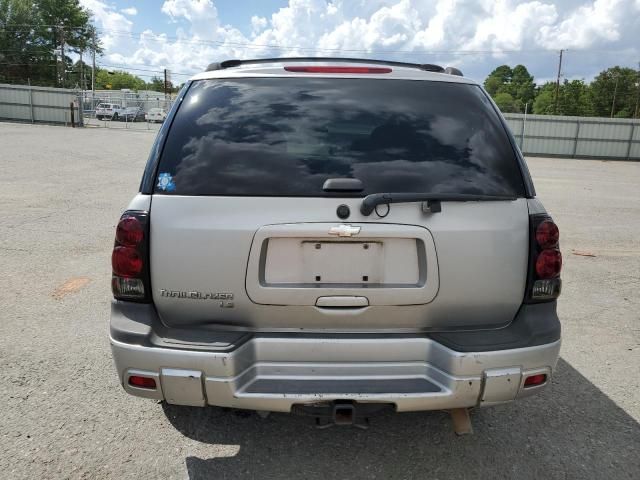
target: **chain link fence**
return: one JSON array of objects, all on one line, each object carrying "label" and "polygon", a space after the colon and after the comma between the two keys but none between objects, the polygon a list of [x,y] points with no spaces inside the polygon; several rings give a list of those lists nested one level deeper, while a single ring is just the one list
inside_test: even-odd
[{"label": "chain link fence", "polygon": [[0,120],[16,121],[30,123],[42,123],[107,128],[150,130],[157,131],[175,100],[175,96],[153,91],[97,91],[43,87],[27,85],[0,84]]},{"label": "chain link fence", "polygon": [[82,106],[84,126],[91,127],[150,130],[157,130],[175,100],[175,95],[166,95],[162,93],[153,91],[130,91],[126,90],[116,91],[105,90],[107,91],[80,91],[80,102]]}]

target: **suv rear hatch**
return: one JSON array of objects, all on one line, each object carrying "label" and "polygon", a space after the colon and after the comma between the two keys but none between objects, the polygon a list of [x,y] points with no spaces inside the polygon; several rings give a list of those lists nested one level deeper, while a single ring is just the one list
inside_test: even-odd
[{"label": "suv rear hatch", "polygon": [[[511,322],[522,302],[528,261],[528,214],[521,169],[503,124],[484,92],[474,84],[374,78],[323,78],[286,74],[277,78],[244,78],[197,80],[190,85],[170,125],[155,177],[151,213],[150,257],[153,300],[164,323],[170,326],[204,325],[272,331],[401,331],[498,326]],[[363,196],[380,192],[411,193],[486,195],[508,198],[501,201],[441,202],[441,212],[418,203],[379,205],[370,216],[360,213]],[[357,179],[340,188],[323,188],[327,179]]]}]

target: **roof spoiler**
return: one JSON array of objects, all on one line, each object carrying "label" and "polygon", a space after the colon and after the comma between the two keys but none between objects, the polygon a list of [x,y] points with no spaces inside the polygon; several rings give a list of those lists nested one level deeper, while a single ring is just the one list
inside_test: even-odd
[{"label": "roof spoiler", "polygon": [[410,68],[439,73],[443,73],[451,75],[462,76],[462,72],[458,69],[454,67],[448,67],[444,68],[438,65],[430,64],[422,64],[392,61],[356,58],[330,57],[282,57],[280,58],[270,58],[242,60],[234,59],[209,64],[206,71],[210,71],[221,70],[246,65],[271,63],[294,62],[332,62],[363,63]]}]

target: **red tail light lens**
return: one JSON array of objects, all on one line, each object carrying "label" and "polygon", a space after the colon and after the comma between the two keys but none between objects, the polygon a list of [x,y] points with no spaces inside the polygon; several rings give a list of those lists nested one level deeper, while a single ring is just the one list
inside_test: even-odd
[{"label": "red tail light lens", "polygon": [[541,251],[536,260],[535,268],[538,278],[545,279],[556,278],[560,273],[562,265],[562,259],[561,252],[556,249],[546,249]]},{"label": "red tail light lens", "polygon": [[116,232],[116,241],[122,245],[127,246],[137,246],[144,238],[144,228],[138,218],[131,216],[123,217],[118,224]]},{"label": "red tail light lens", "polygon": [[535,237],[536,235],[536,241],[541,249],[553,248],[557,246],[559,241],[559,230],[556,224],[549,220],[545,220],[539,224],[536,230]]},{"label": "red tail light lens", "polygon": [[151,301],[151,297],[148,252],[149,214],[145,211],[130,210],[123,214],[117,226],[114,247],[112,254],[112,290],[114,297],[119,300],[147,303]]},{"label": "red tail light lens", "polygon": [[114,248],[112,255],[112,264],[113,274],[122,277],[134,277],[140,274],[143,268],[143,260],[138,251],[134,248],[130,247],[119,246]]},{"label": "red tail light lens", "polygon": [[156,389],[156,382],[154,378],[145,377],[134,375],[130,376],[128,381],[129,385],[140,388],[151,389]]},{"label": "red tail light lens", "polygon": [[365,67],[343,66],[285,66],[284,69],[289,72],[310,73],[331,73],[354,74],[380,74],[391,73],[393,69],[386,67]]}]

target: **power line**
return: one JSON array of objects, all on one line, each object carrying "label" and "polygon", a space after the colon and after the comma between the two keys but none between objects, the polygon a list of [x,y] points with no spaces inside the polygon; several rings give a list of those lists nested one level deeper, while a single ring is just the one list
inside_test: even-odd
[{"label": "power line", "polygon": [[[286,50],[317,51],[354,53],[397,54],[421,55],[425,54],[434,55],[486,55],[512,53],[525,54],[552,53],[558,49],[550,48],[526,49],[496,49],[460,50],[384,50],[359,49],[329,48],[266,44],[201,39],[178,37],[148,32],[134,32],[112,29],[98,28],[103,32],[116,36],[142,40],[140,37],[144,35],[144,39],[165,44],[170,39],[173,43],[198,44],[208,46],[210,45],[254,49],[262,49],[266,48]],[[611,53],[621,51],[613,49],[577,49],[571,49],[572,53]]]},{"label": "power line", "polygon": [[150,32],[134,32],[112,29],[98,28],[102,32],[116,36],[126,37],[136,39],[141,39],[140,36],[145,36],[144,40],[149,40],[164,43],[168,40],[178,43],[210,45],[255,49],[262,49],[266,48],[286,50],[320,51],[333,52],[364,53],[415,54],[413,55],[432,54],[446,54],[465,55],[488,54],[513,53],[546,53],[554,51],[553,49],[539,49],[519,50],[515,49],[509,50],[505,49],[479,50],[391,50],[377,51],[373,52],[369,49],[355,49],[333,48],[309,47],[266,44],[212,40],[196,39],[186,39],[182,37],[169,36],[162,34],[157,34]]},{"label": "power line", "polygon": [[[8,24],[3,27],[3,29],[7,29],[15,27],[17,28],[26,27],[45,27],[56,28],[60,26],[59,24]],[[63,24],[64,28],[73,29],[83,29],[87,27],[78,27],[64,26]]]},{"label": "power line", "polygon": [[[113,68],[118,68],[132,70],[137,71],[150,72],[163,73],[164,69],[157,70],[151,69],[147,69],[135,68],[123,65],[113,65],[101,64],[100,66],[104,67]],[[195,74],[191,73],[182,73],[171,71],[172,75],[174,75],[191,76]]]},{"label": "power line", "polygon": [[[252,49],[270,49],[328,52],[391,54],[418,55],[453,55],[457,56],[470,55],[488,55],[512,53],[529,54],[550,53],[558,50],[550,48],[526,49],[502,49],[454,50],[408,50],[404,49],[396,50],[349,49],[341,48],[326,48],[311,46],[267,44],[227,41],[229,40],[210,40],[172,36],[150,32],[137,32],[96,27],[97,30],[110,35],[140,40],[143,35],[145,40],[164,43],[168,40],[174,43],[191,44],[207,46],[219,46]],[[602,49],[572,49],[572,53],[612,53],[618,50]],[[36,27],[41,26],[53,28],[61,28],[60,25],[17,24],[6,26],[5,30],[12,27]],[[73,27],[61,26],[66,30],[86,30],[86,27]]]},{"label": "power line", "polygon": [[28,63],[20,63],[4,62],[0,62],[0,65],[17,66],[32,66],[36,67],[47,66],[56,66],[59,64],[55,63],[46,64],[44,63],[32,63],[34,62]]}]

